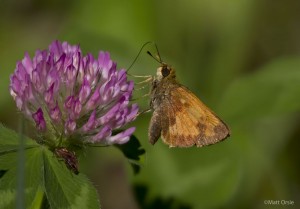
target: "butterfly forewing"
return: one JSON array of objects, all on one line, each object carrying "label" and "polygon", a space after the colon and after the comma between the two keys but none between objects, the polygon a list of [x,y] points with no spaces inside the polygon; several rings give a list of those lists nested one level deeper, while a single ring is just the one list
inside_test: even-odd
[{"label": "butterfly forewing", "polygon": [[161,133],[163,141],[171,147],[189,147],[195,145],[199,147],[216,143],[226,138],[229,134],[229,130],[225,124],[205,105],[189,90],[180,84],[177,88],[172,89],[169,96],[162,101],[161,109],[161,113],[165,115],[165,117],[161,117]]}]

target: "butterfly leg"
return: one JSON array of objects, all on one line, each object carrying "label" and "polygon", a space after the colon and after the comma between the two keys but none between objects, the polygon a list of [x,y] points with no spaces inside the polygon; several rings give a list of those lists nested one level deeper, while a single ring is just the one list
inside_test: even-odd
[{"label": "butterfly leg", "polygon": [[136,89],[138,91],[145,89],[145,88],[149,86],[147,85],[145,85],[141,87]]},{"label": "butterfly leg", "polygon": [[150,78],[154,76],[150,75],[135,75],[129,74],[130,76],[138,78]]},{"label": "butterfly leg", "polygon": [[132,77],[137,78],[143,78],[145,79],[139,82],[136,82],[136,85],[140,85],[145,83],[149,83],[153,81],[154,80],[154,76],[150,75],[131,75]]},{"label": "butterfly leg", "polygon": [[146,79],[135,84],[140,85],[145,83],[149,83],[153,81],[153,77],[151,75],[150,77],[146,77]]},{"label": "butterfly leg", "polygon": [[147,109],[142,111],[141,111],[137,114],[136,118],[137,117],[142,114],[147,113],[151,111],[151,109]]}]

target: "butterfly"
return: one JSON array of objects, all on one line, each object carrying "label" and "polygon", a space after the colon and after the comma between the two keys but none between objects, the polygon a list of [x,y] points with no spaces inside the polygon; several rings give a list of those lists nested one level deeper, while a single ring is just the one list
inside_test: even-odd
[{"label": "butterfly", "polygon": [[157,71],[156,77],[153,79],[150,94],[150,109],[153,111],[149,127],[148,136],[150,143],[154,145],[161,136],[163,142],[171,147],[188,147],[195,146],[200,147],[217,143],[225,139],[230,136],[230,131],[227,125],[194,94],[186,87],[177,81],[174,68],[165,63],[160,59],[155,58],[149,51],[148,53],[161,64]]}]

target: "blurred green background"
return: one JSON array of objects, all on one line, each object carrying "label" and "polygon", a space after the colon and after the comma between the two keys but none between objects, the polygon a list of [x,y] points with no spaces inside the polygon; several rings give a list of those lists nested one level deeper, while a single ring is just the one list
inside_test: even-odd
[{"label": "blurred green background", "polygon": [[[148,143],[147,130],[151,114],[144,114],[133,124],[137,126],[136,134],[146,151],[141,172],[134,177],[128,162],[116,148],[94,148],[81,157],[81,171],[87,173],[97,187],[103,209],[120,208],[158,208],[159,203],[164,208],[270,208],[274,206],[265,204],[264,200],[293,200],[294,206],[279,205],[278,208],[300,208],[300,169],[299,165],[300,107],[300,1],[294,0],[196,0],[184,1],[172,0],[152,1],[130,0],[126,1],[116,0],[105,1],[97,0],[66,1],[52,0],[43,1],[35,0],[0,0],[0,90],[0,122],[13,129],[18,130],[18,116],[15,105],[8,91],[9,76],[14,70],[16,61],[22,59],[26,50],[33,56],[36,49],[44,49],[55,39],[75,44],[79,43],[84,52],[91,52],[96,56],[99,50],[108,50],[119,67],[128,67],[131,63],[142,45],[147,41],[156,41],[163,60],[175,67],[180,82],[186,85],[222,118],[231,128],[232,136],[227,140],[216,145],[202,148],[170,149],[160,141],[154,147]],[[154,75],[159,64],[143,52],[130,72],[139,75]],[[138,101],[143,109],[147,109],[147,103],[138,96]],[[146,50],[154,50],[150,45]]]}]

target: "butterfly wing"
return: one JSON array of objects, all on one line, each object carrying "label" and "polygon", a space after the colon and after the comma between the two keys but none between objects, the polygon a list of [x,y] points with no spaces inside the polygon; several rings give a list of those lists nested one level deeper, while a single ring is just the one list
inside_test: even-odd
[{"label": "butterfly wing", "polygon": [[181,85],[171,90],[168,96],[163,100],[161,105],[157,114],[165,114],[165,116],[160,118],[162,140],[171,147],[189,147],[195,145],[200,147],[216,143],[223,140],[230,135],[229,130],[225,123],[219,118],[204,104],[188,89]]}]

